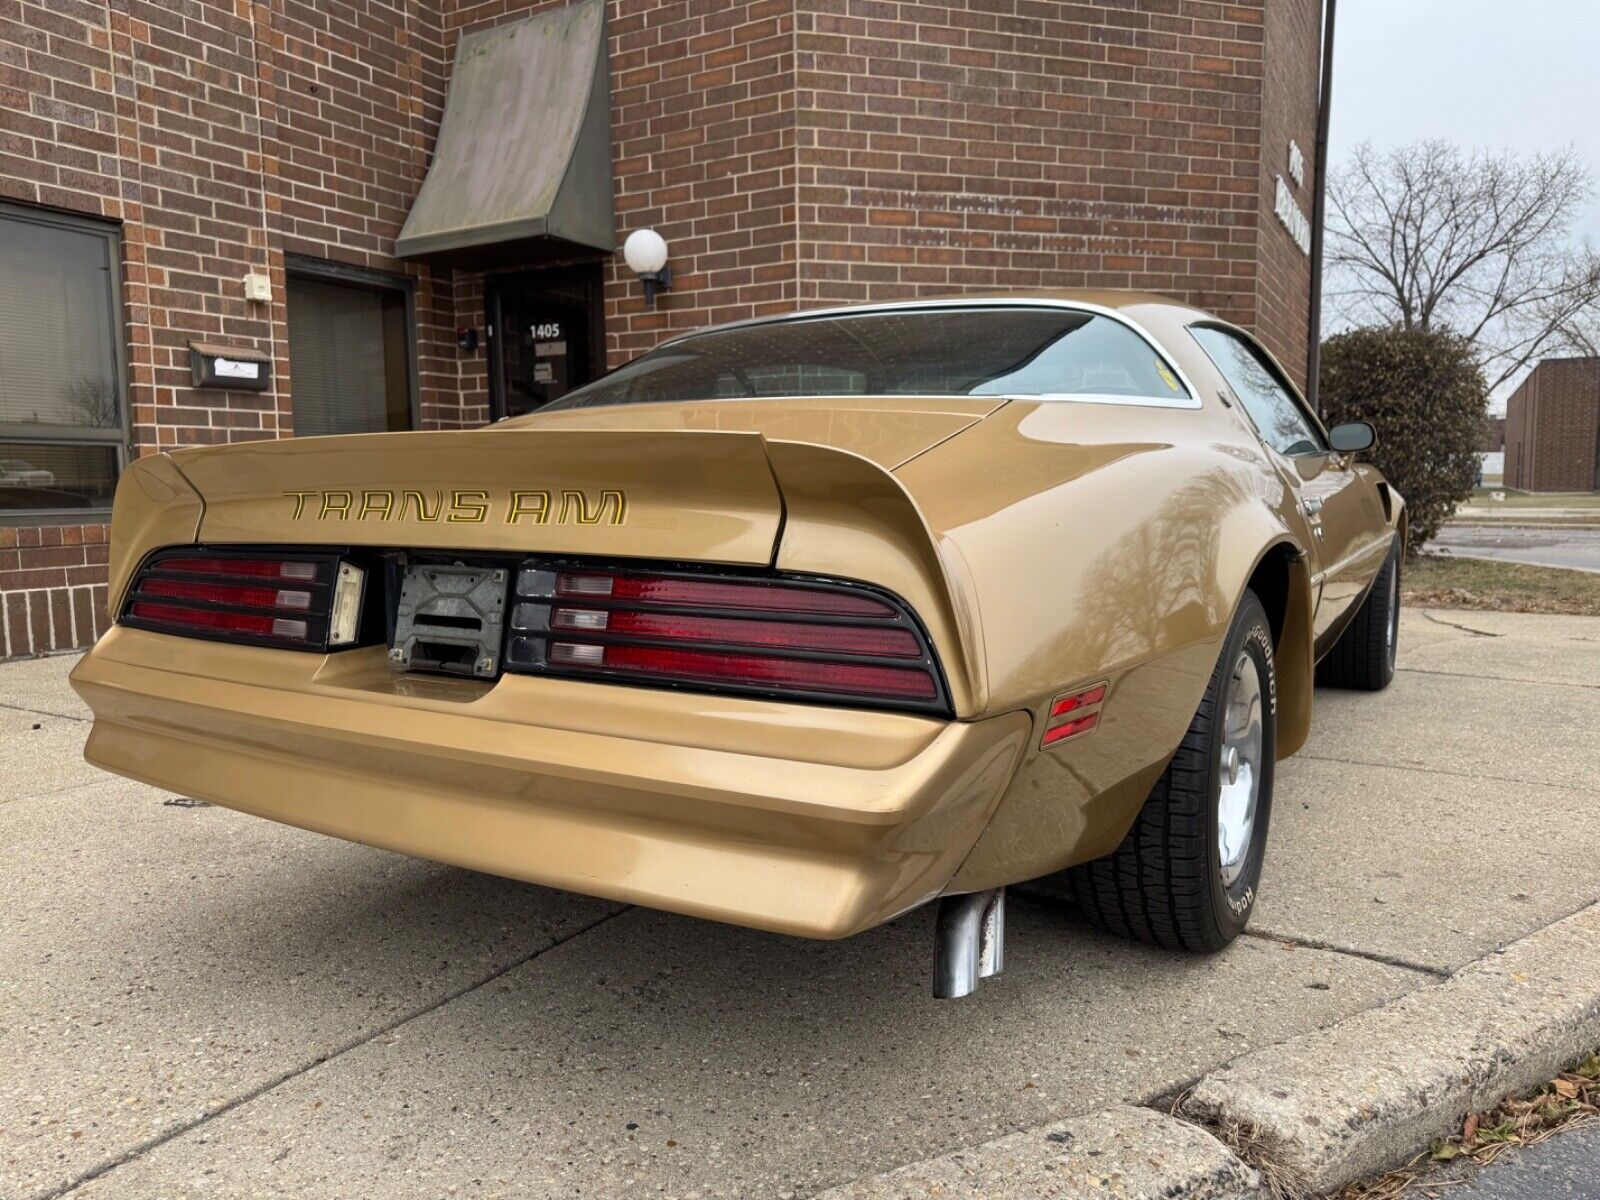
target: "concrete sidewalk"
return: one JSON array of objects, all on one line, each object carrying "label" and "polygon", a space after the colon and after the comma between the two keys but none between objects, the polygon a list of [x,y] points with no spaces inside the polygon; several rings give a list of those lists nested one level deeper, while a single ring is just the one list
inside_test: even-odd
[{"label": "concrete sidewalk", "polygon": [[1090,935],[1066,911],[1038,901],[1012,905],[1006,975],[963,1003],[930,1000],[931,915],[920,912],[846,943],[801,942],[568,896],[331,841],[218,809],[177,806],[157,790],[103,776],[78,758],[85,727],[61,658],[0,666],[0,882],[9,898],[0,933],[4,996],[0,1052],[0,1196],[573,1195],[797,1196],[1063,1117],[1172,1093],[1216,1065],[1436,981],[1452,968],[1600,898],[1592,851],[1600,838],[1594,776],[1600,757],[1600,619],[1406,611],[1397,683],[1381,696],[1320,692],[1311,744],[1281,768],[1269,861],[1253,933],[1214,959],[1182,958]]}]

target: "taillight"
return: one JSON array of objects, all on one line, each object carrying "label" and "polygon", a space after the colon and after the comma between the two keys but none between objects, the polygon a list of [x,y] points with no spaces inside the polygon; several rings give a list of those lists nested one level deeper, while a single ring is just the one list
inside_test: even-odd
[{"label": "taillight", "polygon": [[243,551],[175,549],[156,553],[143,564],[129,592],[121,619],[125,625],[187,636],[319,651],[354,643],[358,638],[365,574],[362,569],[325,552],[288,552],[278,555],[257,550]]},{"label": "taillight", "polygon": [[947,713],[948,701],[928,640],[911,613],[896,598],[861,585],[819,580],[563,567],[528,567],[519,572],[506,662],[510,670],[715,691],[727,691]]}]

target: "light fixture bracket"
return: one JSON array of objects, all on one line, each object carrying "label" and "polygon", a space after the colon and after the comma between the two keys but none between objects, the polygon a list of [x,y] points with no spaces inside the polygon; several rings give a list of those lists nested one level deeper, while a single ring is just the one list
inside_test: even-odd
[{"label": "light fixture bracket", "polygon": [[639,275],[644,289],[645,308],[654,310],[657,292],[672,290],[672,273],[670,265],[665,265],[659,272]]}]

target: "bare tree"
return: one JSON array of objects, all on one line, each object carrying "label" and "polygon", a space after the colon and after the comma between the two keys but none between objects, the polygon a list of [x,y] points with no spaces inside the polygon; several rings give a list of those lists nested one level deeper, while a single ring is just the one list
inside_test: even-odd
[{"label": "bare tree", "polygon": [[1422,329],[1447,328],[1470,339],[1493,391],[1531,363],[1551,352],[1577,352],[1600,328],[1600,255],[1588,244],[1573,241],[1573,223],[1592,192],[1592,175],[1573,149],[1521,158],[1511,152],[1466,154],[1448,141],[1431,140],[1381,153],[1362,143],[1346,166],[1329,177],[1326,260],[1334,311],[1351,323]]}]

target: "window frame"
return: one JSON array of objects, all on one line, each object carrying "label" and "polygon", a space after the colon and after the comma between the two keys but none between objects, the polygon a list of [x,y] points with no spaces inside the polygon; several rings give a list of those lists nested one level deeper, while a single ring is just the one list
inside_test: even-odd
[{"label": "window frame", "polygon": [[[48,445],[108,445],[113,448],[116,474],[113,491],[129,464],[132,424],[129,399],[128,338],[123,295],[124,278],[120,222],[0,199],[0,218],[95,236],[105,242],[108,251],[109,313],[119,420],[115,426],[95,427],[0,421],[0,443]],[[102,524],[112,509],[95,507],[0,509],[0,526]]]},{"label": "window frame", "polygon": [[[378,291],[399,292],[403,297],[410,424],[409,431],[421,430],[421,395],[416,313],[416,278],[410,275],[361,267],[295,254],[286,254],[284,258],[285,274],[285,327],[287,331],[288,288],[296,278],[308,282]],[[285,341],[289,355],[291,421],[293,412],[293,350],[285,332]]]},{"label": "window frame", "polygon": [[[1216,372],[1232,398],[1228,403],[1242,413],[1261,444],[1275,454],[1287,459],[1332,456],[1336,454],[1329,441],[1327,429],[1272,354],[1250,333],[1229,323],[1212,319],[1192,322],[1185,327],[1199,351]],[[1291,454],[1279,450],[1266,439],[1237,390],[1201,340],[1193,332],[1198,329],[1207,329],[1233,336],[1253,352],[1272,378],[1284,389],[1294,407],[1307,422],[1322,444],[1320,448]]]}]

